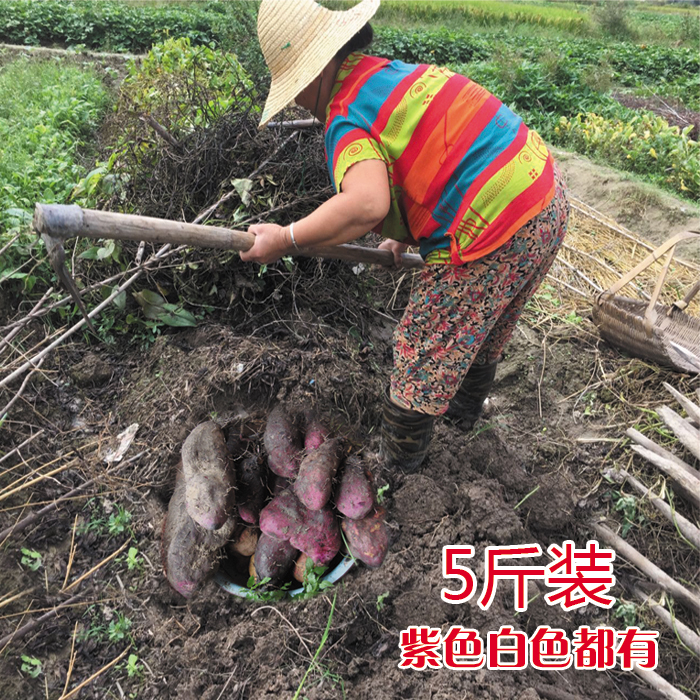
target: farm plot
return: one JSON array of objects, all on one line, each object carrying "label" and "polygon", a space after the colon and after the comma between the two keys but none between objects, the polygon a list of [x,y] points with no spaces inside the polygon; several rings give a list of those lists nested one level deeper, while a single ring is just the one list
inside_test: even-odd
[{"label": "farm plot", "polygon": [[[692,397],[698,380],[625,357],[601,342],[588,318],[589,300],[552,279],[542,289],[508,350],[488,412],[472,435],[440,422],[424,469],[412,478],[376,473],[390,528],[390,552],[380,569],[356,568],[334,586],[302,601],[275,601],[263,590],[242,601],[210,583],[189,603],[169,587],[161,570],[161,526],[172,493],[182,444],[196,425],[211,419],[230,432],[245,421],[252,444],[261,445],[265,422],[276,403],[301,410],[312,405],[341,440],[344,451],[376,465],[380,397],[391,362],[391,333],[410,291],[412,273],[292,258],[265,269],[242,264],[238,257],[192,250],[165,251],[106,243],[76,247],[72,265],[91,308],[132,274],[142,274],[96,321],[101,342],[79,332],[52,353],[24,385],[24,377],[0,388],[1,420],[0,573],[0,675],[8,698],[126,697],[157,698],[359,698],[464,697],[471,698],[644,697],[644,682],[621,669],[503,672],[399,669],[399,633],[412,625],[475,628],[482,636],[510,625],[531,635],[542,624],[572,634],[583,625],[661,629],[659,673],[691,698],[699,697],[697,658],[632,595],[640,576],[621,556],[615,562],[615,606],[609,611],[594,606],[572,613],[548,604],[533,586],[526,611],[515,612],[512,586],[502,581],[490,608],[443,603],[442,547],[471,543],[480,585],[486,547],[536,543],[543,549],[569,539],[584,545],[601,515],[639,551],[689,588],[698,587],[699,556],[646,501],[606,474],[620,466],[651,484],[659,477],[621,438],[630,425],[690,461],[655,412],[668,399],[663,381]],[[174,42],[158,48],[146,65],[130,70],[123,101],[99,131],[105,154],[96,170],[89,161],[77,189],[80,203],[191,221],[210,209],[211,221],[241,227],[274,209],[278,217],[299,216],[328,194],[321,140],[316,132],[256,134],[257,85],[243,80],[221,84],[219,71],[231,65],[192,44]],[[52,281],[37,275],[31,291],[20,277],[3,281],[3,329],[2,381],[77,318],[59,293],[46,294]],[[555,273],[571,287],[582,281],[564,263],[568,262],[598,283],[639,246],[624,247],[612,229],[582,215],[570,238],[572,247]],[[178,146],[162,137],[130,107],[149,95],[154,80],[163,99],[153,117]],[[139,425],[121,461],[104,462],[126,428]],[[698,520],[690,504],[677,495],[670,502],[677,512]],[[698,629],[697,614],[675,605],[671,613]],[[600,280],[585,265],[585,255],[604,259]],[[694,268],[673,269],[679,293]],[[227,104],[208,90],[241,91]],[[178,87],[196,97],[182,109]]]}]

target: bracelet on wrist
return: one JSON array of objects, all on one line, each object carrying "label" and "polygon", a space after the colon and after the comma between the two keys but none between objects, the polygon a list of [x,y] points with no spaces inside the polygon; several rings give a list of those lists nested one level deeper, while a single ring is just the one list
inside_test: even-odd
[{"label": "bracelet on wrist", "polygon": [[292,222],[289,227],[290,235],[291,242],[293,246],[297,251],[300,250],[300,249],[295,239],[294,234],[294,222]]}]

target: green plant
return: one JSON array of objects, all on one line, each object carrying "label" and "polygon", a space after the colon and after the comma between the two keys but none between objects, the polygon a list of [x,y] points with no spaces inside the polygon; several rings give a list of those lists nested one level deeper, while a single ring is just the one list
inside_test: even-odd
[{"label": "green plant", "polygon": [[143,567],[143,564],[139,555],[137,547],[129,547],[127,553],[126,562],[128,571],[141,571]]},{"label": "green plant", "polygon": [[389,484],[385,484],[377,489],[376,499],[378,504],[382,504],[387,496],[389,489]]},{"label": "green plant", "polygon": [[635,603],[618,600],[613,609],[613,613],[612,614],[613,618],[621,620],[626,628],[635,625],[637,620],[637,606]]},{"label": "green plant", "polygon": [[328,588],[332,587],[333,583],[323,580],[323,576],[328,568],[324,566],[316,566],[310,557],[306,561],[303,584],[303,592],[296,598],[305,599],[316,596],[320,592]]},{"label": "green plant", "polygon": [[110,621],[107,630],[107,638],[109,642],[114,643],[124,641],[122,640],[131,638],[130,632],[132,625],[132,621],[121,612],[117,610],[115,618]]},{"label": "green plant", "polygon": [[311,670],[316,666],[317,660],[321,651],[325,645],[329,635],[335,608],[337,593],[334,596],[326,626],[318,647],[295,693],[293,700],[298,700],[302,689]]},{"label": "green plant", "polygon": [[21,552],[22,556],[20,561],[22,565],[33,571],[37,571],[42,565],[42,555],[37,551],[22,547]]},{"label": "green plant", "polygon": [[700,143],[690,138],[691,126],[681,130],[677,127],[671,126],[662,118],[649,113],[634,116],[629,119],[608,119],[595,113],[579,114],[573,119],[562,117],[554,131],[557,141],[582,153],[605,159],[606,163],[621,166],[640,174],[649,176],[652,180],[676,190],[681,195],[692,198],[700,197]]},{"label": "green plant", "polygon": [[271,580],[269,577],[264,578],[257,583],[252,575],[248,580],[246,598],[250,600],[261,602],[272,602],[281,600],[285,598],[291,585],[290,583],[286,583],[279,588],[272,589],[267,587]]},{"label": "green plant", "polygon": [[107,531],[110,536],[120,535],[126,532],[130,529],[130,523],[132,519],[132,514],[121,505],[117,505],[115,511],[111,513],[107,521]]},{"label": "green plant", "polygon": [[623,518],[623,525],[620,533],[623,538],[627,535],[632,527],[638,524],[642,524],[645,520],[644,516],[638,509],[638,501],[636,497],[631,495],[627,495],[616,491],[613,495],[614,507],[615,511],[620,512]]},{"label": "green plant", "polygon": [[129,678],[139,678],[142,676],[143,672],[138,660],[138,656],[132,653],[128,655],[126,667],[127,674]]},{"label": "green plant", "polygon": [[45,259],[42,243],[28,231],[35,202],[67,203],[75,184],[84,172],[81,160],[90,154],[89,140],[105,112],[108,102],[106,90],[93,70],[55,61],[37,61],[27,58],[19,58],[3,65],[0,75],[0,247],[10,244],[0,258],[0,283],[11,293],[29,293],[39,283],[44,289],[52,284],[53,272]]},{"label": "green plant", "polygon": [[36,679],[43,672],[42,663],[40,660],[32,656],[22,655],[21,660],[22,662],[20,668],[22,673],[24,673],[30,677]]},{"label": "green plant", "polygon": [[632,27],[629,20],[629,16],[631,4],[628,0],[598,0],[593,12],[593,16],[605,33],[615,38],[621,39],[632,39],[636,38],[636,33]]},{"label": "green plant", "polygon": [[378,596],[376,603],[376,608],[378,612],[381,612],[385,606],[385,602],[390,594],[388,590]]}]

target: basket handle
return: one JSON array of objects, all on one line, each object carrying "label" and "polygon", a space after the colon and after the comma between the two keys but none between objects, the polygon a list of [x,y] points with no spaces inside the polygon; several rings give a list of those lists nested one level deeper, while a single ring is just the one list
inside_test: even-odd
[{"label": "basket handle", "polygon": [[[680,242],[695,237],[700,238],[700,231],[687,231],[675,235],[655,249],[641,262],[623,276],[607,290],[600,295],[601,298],[614,295],[630,282],[638,275],[655,262],[661,259],[664,254],[668,253],[666,260],[657,280],[655,288],[645,313],[644,324],[647,334],[651,336],[654,322],[657,318],[655,307],[669,269],[676,245]],[[691,290],[692,296],[686,295],[685,301],[689,301],[698,291],[695,287]]]}]

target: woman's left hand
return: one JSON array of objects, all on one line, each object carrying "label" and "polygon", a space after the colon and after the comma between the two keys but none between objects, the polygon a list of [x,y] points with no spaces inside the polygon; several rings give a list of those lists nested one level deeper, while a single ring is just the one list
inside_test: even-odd
[{"label": "woman's left hand", "polygon": [[289,252],[287,227],[283,227],[276,224],[257,224],[249,227],[248,232],[254,234],[256,238],[254,244],[248,251],[239,253],[242,261],[249,262],[256,262],[262,264],[275,262],[286,253]]}]

